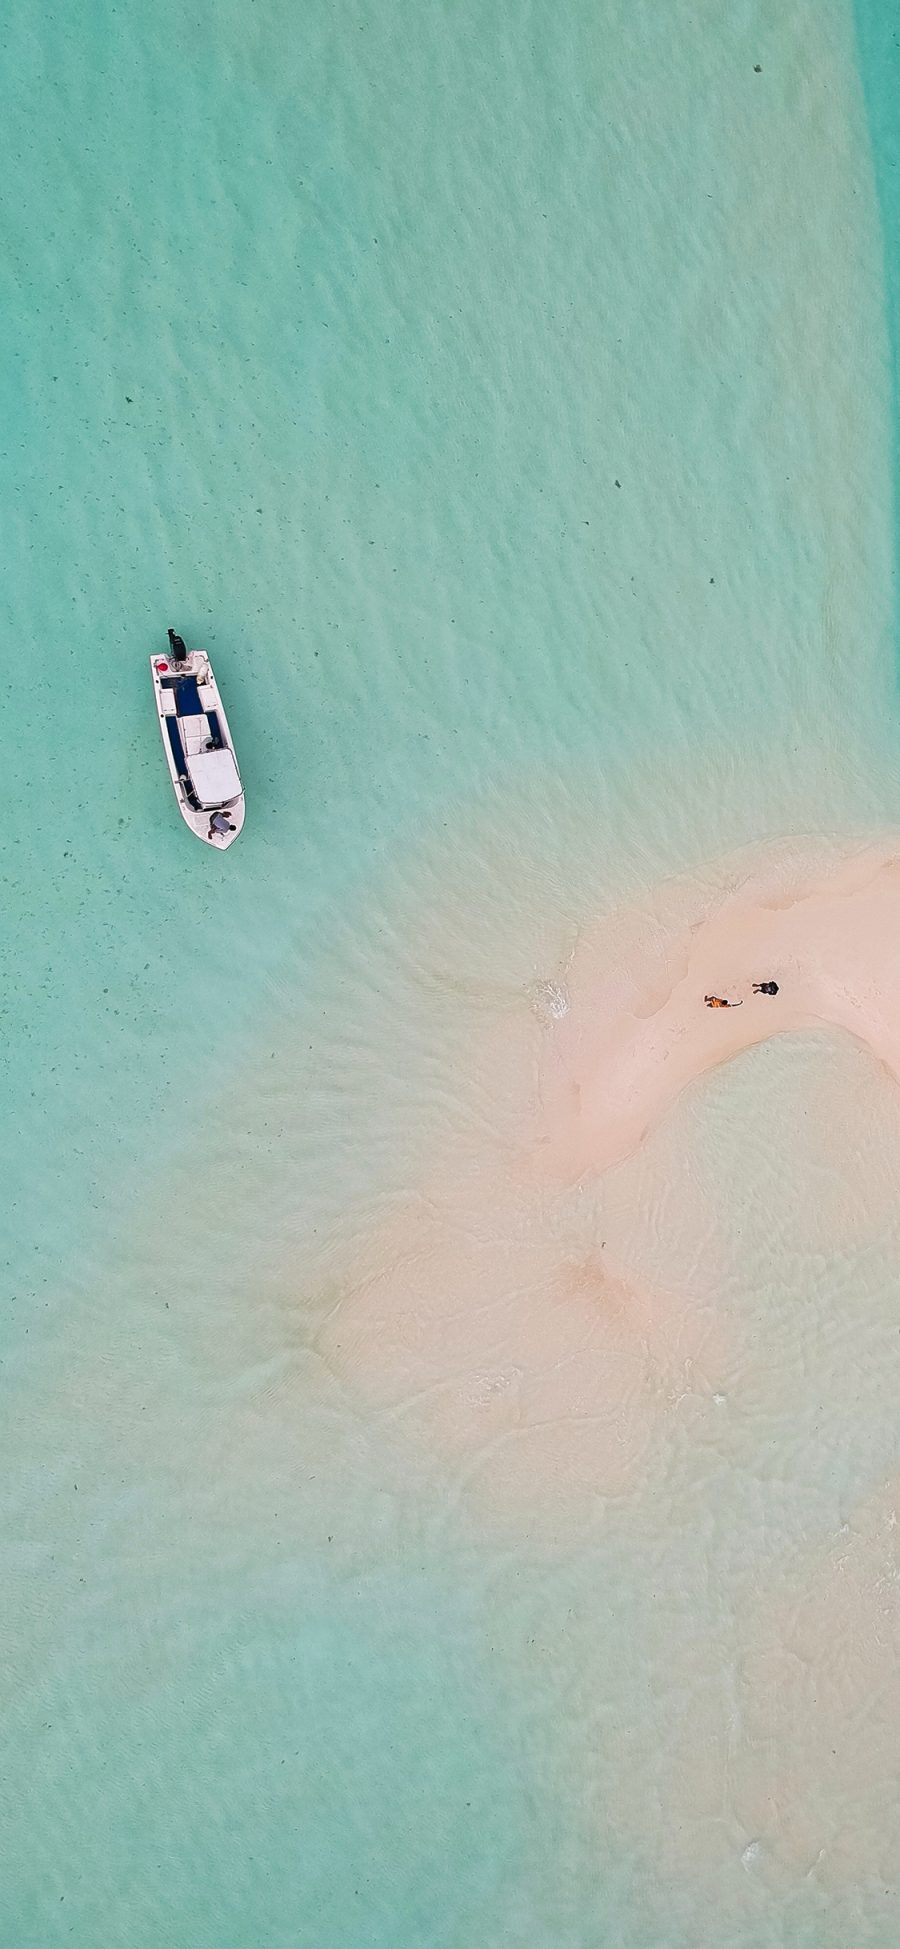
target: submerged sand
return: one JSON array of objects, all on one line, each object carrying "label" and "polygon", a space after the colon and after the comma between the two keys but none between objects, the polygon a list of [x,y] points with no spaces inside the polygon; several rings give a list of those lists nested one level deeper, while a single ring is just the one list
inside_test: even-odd
[{"label": "submerged sand", "polygon": [[[608,1549],[613,1575],[574,1658],[580,1767],[598,1827],[646,1854],[646,1874],[690,1907],[694,1886],[712,1888],[736,1940],[764,1886],[779,1902],[810,1898],[878,1903],[900,1866],[893,1821],[900,1709],[893,1673],[900,1623],[895,1464],[876,1434],[897,1378],[897,1327],[890,1295],[854,1273],[856,1256],[892,1233],[900,1123],[900,851],[892,839],[842,850],[794,841],[660,885],[587,927],[482,1025],[452,1096],[455,1132],[421,1155],[413,1188],[382,1211],[331,1275],[329,1310],[313,1348],[398,1442],[413,1482],[438,1486],[443,1514],[454,1504],[565,1561]],[[716,1090],[710,1072],[767,1039],[800,1034],[795,1098],[759,1110],[759,1072],[741,1071]],[[784,1157],[793,1127],[820,1195],[801,1206]],[[749,1111],[744,1149],[721,1155],[722,1202],[717,1202],[716,1138]],[[743,1004],[728,1011],[705,1008],[710,991]],[[706,1076],[703,1116],[692,1111],[692,1085]],[[751,992],[762,979],[779,983],[776,997]]]}]

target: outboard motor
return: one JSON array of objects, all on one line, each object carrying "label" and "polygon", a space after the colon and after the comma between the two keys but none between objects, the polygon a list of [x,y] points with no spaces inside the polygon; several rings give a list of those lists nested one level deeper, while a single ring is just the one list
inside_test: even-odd
[{"label": "outboard motor", "polygon": [[170,655],[173,662],[178,663],[187,662],[189,654],[183,639],[170,628],[167,633],[170,647]]}]

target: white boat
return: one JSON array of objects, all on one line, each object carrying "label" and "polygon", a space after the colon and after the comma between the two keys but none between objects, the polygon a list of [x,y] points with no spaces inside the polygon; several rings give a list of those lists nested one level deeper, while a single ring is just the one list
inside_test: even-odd
[{"label": "white boat", "polygon": [[188,651],[182,639],[169,629],[169,654],[150,658],[160,730],[173,787],[184,821],[201,840],[223,849],[230,845],[243,826],[245,811],[244,795],[225,712],[207,653],[202,650]]}]

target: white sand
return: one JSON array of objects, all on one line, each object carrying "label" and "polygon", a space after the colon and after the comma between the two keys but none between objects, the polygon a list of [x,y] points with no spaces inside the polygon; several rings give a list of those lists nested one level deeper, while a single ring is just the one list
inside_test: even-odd
[{"label": "white sand", "polygon": [[[826,871],[784,874],[763,859],[736,887],[699,907],[695,896],[670,929],[658,932],[641,968],[640,957],[630,956],[624,1003],[621,970],[610,961],[614,938],[608,922],[580,947],[569,977],[570,1011],[549,1023],[540,1073],[547,1161],[564,1176],[603,1171],[631,1153],[692,1080],[775,1033],[840,1028],[864,1044],[900,1079],[900,858],[894,848],[867,848]],[[752,994],[752,983],[773,978],[780,986],[776,997]],[[703,997],[711,993],[742,1004],[726,1010],[706,1008]]]}]

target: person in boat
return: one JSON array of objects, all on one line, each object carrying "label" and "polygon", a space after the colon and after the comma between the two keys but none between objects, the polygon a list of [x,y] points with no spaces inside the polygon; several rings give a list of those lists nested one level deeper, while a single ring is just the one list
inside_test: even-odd
[{"label": "person in boat", "polygon": [[704,997],[705,1005],[709,1008],[731,1008],[743,1005],[742,1001],[735,1002],[713,995],[707,995]]},{"label": "person in boat", "polygon": [[184,662],[188,660],[188,652],[183,639],[170,628],[167,632],[170,646],[170,654],[173,662]]},{"label": "person in boat", "polygon": [[779,991],[779,986],[777,982],[773,980],[770,980],[759,983],[752,983],[753,993],[763,994],[771,996],[777,995]]},{"label": "person in boat", "polygon": [[211,815],[208,838],[213,838],[219,836],[223,836],[227,833],[234,832],[236,828],[222,811],[216,811]]}]

